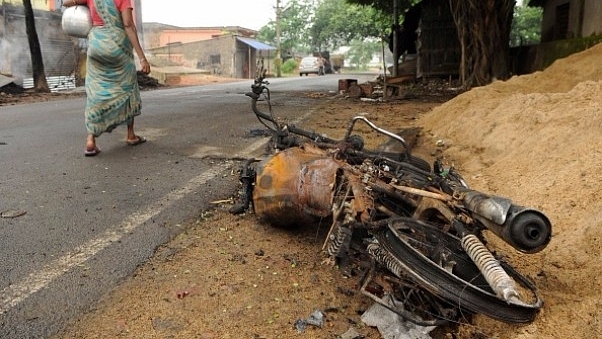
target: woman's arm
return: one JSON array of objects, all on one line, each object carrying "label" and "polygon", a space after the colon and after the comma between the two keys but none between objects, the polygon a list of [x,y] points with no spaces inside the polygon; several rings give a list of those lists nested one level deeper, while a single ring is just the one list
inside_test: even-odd
[{"label": "woman's arm", "polygon": [[78,5],[85,5],[87,4],[87,0],[64,0],[62,4],[65,7],[70,7]]},{"label": "woman's arm", "polygon": [[[139,58],[140,62],[142,68],[141,71],[146,74],[150,73],[150,65],[147,60],[138,38],[136,26],[135,26],[132,13],[132,8],[126,8],[121,13],[125,30],[127,35],[133,46]],[[83,1],[81,0],[72,0],[75,1]],[[72,1],[68,0],[66,1]]]}]

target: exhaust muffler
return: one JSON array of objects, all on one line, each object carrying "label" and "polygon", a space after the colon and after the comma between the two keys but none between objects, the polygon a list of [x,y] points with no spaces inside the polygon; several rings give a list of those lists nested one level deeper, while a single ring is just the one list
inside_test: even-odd
[{"label": "exhaust muffler", "polygon": [[473,217],[481,223],[488,229],[515,248],[526,253],[535,253],[540,251],[547,246],[551,239],[551,224],[548,218],[542,213],[536,210],[513,204],[511,200],[500,197],[492,196],[479,192],[466,189],[461,192],[462,200],[466,208],[471,212]]}]

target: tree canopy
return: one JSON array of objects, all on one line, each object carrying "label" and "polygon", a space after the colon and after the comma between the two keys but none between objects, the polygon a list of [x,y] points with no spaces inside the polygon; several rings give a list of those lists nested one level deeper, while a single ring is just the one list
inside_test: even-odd
[{"label": "tree canopy", "polygon": [[[309,30],[312,17],[313,19],[314,8],[313,4],[297,0],[290,0],[280,13],[280,25],[281,31],[280,44],[283,56],[291,54],[295,52],[304,52],[310,50],[310,42],[308,34],[303,34]],[[258,36],[260,40],[277,45],[276,21],[273,20],[260,29]]]},{"label": "tree canopy", "polygon": [[[464,87],[479,86],[490,83],[494,79],[507,79],[509,75],[508,67],[510,31],[516,0],[449,0],[449,5],[452,12],[457,30],[462,53],[462,58],[459,73]],[[374,7],[384,12],[393,13],[392,9],[394,1],[386,0],[345,0],[350,3]],[[398,10],[402,13],[419,1],[407,0],[397,0]],[[422,0],[423,4],[432,1],[448,1],[446,0]]]},{"label": "tree canopy", "polygon": [[539,7],[529,7],[525,1],[523,4],[515,7],[510,38],[510,43],[511,47],[536,44],[540,42],[541,38],[541,30],[543,9]]},{"label": "tree canopy", "polygon": [[[370,38],[381,38],[388,33],[393,22],[394,0],[322,0],[312,1],[288,0],[279,20],[282,32],[280,44],[283,54],[306,53],[328,49],[332,50],[343,45],[350,45],[354,41],[360,41]],[[449,6],[458,34],[458,41],[462,55],[459,69],[460,79],[465,87],[486,85],[495,79],[507,79],[510,75],[508,66],[509,62],[510,35],[516,0],[397,0],[397,9],[400,23],[407,10],[418,3],[425,5],[438,1],[445,1]],[[271,22],[260,30],[259,39],[276,44],[276,35],[275,22]]]},{"label": "tree canopy", "polygon": [[[354,39],[380,38],[390,24],[390,18],[382,12],[374,8],[357,5],[352,5],[343,0],[322,0],[316,3],[298,0],[289,0],[281,11],[280,19],[281,35],[280,45],[284,55],[291,53],[308,53],[323,50],[333,50],[344,45],[349,45]],[[266,42],[276,44],[276,22],[272,21],[260,29],[258,38]]]},{"label": "tree canopy", "polygon": [[343,45],[347,45],[354,40],[372,37],[377,38],[381,37],[387,25],[388,19],[383,13],[371,7],[367,7],[347,4],[345,0],[323,0],[317,8],[314,20],[311,27],[311,31],[312,45],[320,49],[328,48],[335,49]]}]

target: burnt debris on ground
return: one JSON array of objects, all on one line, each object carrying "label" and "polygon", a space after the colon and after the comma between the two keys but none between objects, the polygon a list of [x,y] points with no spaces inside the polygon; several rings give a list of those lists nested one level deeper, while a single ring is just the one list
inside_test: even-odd
[{"label": "burnt debris on ground", "polygon": [[404,80],[394,84],[390,84],[385,76],[379,75],[374,80],[363,83],[358,83],[356,79],[351,78],[339,80],[338,89],[340,94],[352,99],[359,99],[363,101],[371,101],[375,102],[405,100],[419,100],[442,103],[450,100],[465,91],[461,86],[459,80],[455,78],[446,78],[434,77],[417,79],[413,77]]}]

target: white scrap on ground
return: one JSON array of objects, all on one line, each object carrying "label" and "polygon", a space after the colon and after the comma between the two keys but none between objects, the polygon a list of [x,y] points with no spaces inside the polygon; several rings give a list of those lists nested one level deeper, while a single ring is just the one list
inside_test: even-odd
[{"label": "white scrap on ground", "polygon": [[21,86],[22,84],[22,80],[20,85],[19,83],[19,79],[17,78],[12,77],[0,74],[0,88],[5,86],[11,83],[16,83],[14,84]]},{"label": "white scrap on ground", "polygon": [[374,303],[361,317],[362,322],[369,326],[374,327],[378,329],[383,339],[433,339],[429,334],[436,326],[423,327],[407,321],[397,314],[382,305]]}]

